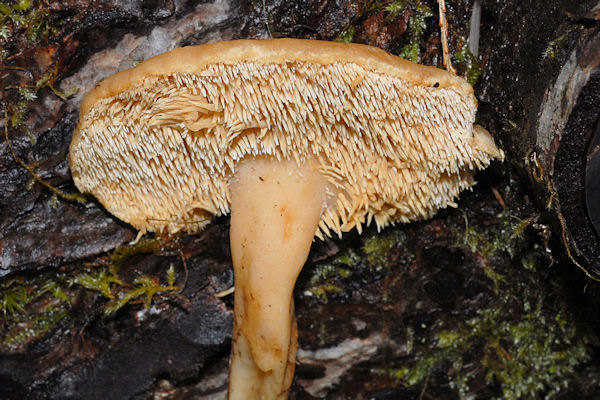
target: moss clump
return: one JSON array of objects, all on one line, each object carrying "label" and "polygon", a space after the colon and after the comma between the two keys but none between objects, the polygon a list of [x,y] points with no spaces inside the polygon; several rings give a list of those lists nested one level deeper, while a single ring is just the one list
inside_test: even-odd
[{"label": "moss clump", "polygon": [[369,0],[365,1],[357,1],[351,5],[357,13],[353,18],[340,32],[336,37],[336,41],[349,42],[353,41],[358,31],[364,29],[368,30],[370,29],[358,26],[370,17],[377,14],[382,15],[381,25],[377,27],[380,32],[383,27],[399,23],[396,19],[406,14],[408,17],[407,30],[408,32],[405,43],[400,52],[399,56],[415,62],[419,62],[421,58],[421,42],[427,28],[428,19],[435,16],[434,12],[421,0]]},{"label": "moss clump", "polygon": [[[569,379],[575,374],[575,367],[589,358],[587,351],[586,338],[577,335],[574,323],[563,316],[560,312],[554,315],[547,315],[542,309],[541,299],[534,309],[529,311],[517,321],[506,320],[498,313],[503,310],[483,310],[478,317],[468,322],[473,338],[485,338],[487,347],[483,365],[487,366],[486,380],[490,383],[499,383],[502,389],[502,398],[509,399],[529,398],[542,394],[547,398],[551,398],[567,387]],[[528,307],[524,304],[524,312]]]},{"label": "moss clump", "polygon": [[[351,248],[345,249],[334,257],[316,265],[306,272],[310,275],[303,293],[316,298],[320,301],[327,302],[330,295],[338,295],[344,297],[350,296],[352,291],[360,284],[377,280],[389,274],[393,263],[407,264],[414,256],[404,246],[406,235],[400,228],[389,228],[385,232],[365,234],[361,237],[361,245],[359,251]],[[393,252],[398,256],[392,263],[391,256]]]},{"label": "moss clump", "polygon": [[114,249],[109,256],[109,264],[111,268],[117,271],[126,261],[135,256],[145,254],[151,254],[164,255],[177,254],[176,251],[178,248],[177,243],[173,240],[157,237],[153,238],[144,238],[134,243],[125,244]]},{"label": "moss clump", "polygon": [[77,275],[72,279],[72,283],[83,287],[90,290],[98,292],[108,299],[114,299],[113,290],[113,286],[119,285],[123,285],[123,283],[115,273],[106,269],[102,269],[102,270],[89,273],[84,273]]},{"label": "moss clump", "polygon": [[[401,382],[405,386],[419,388],[431,379],[434,374],[445,371],[446,384],[455,390],[457,397],[464,399],[471,398],[484,381],[487,386],[486,398],[512,399],[551,398],[565,390],[576,379],[578,371],[590,357],[588,348],[598,341],[594,334],[584,333],[561,296],[555,292],[560,289],[546,281],[548,258],[543,235],[534,217],[516,217],[523,213],[513,208],[506,208],[484,227],[481,223],[469,224],[465,215],[465,225],[449,230],[449,237],[456,247],[467,250],[467,257],[473,257],[494,284],[494,292],[489,297],[486,308],[476,311],[473,317],[465,321],[460,321],[450,329],[442,323],[432,326],[424,344],[414,340],[414,359],[405,365],[377,370],[376,373]],[[536,228],[533,235],[524,235],[528,227]],[[502,260],[499,264],[493,260]]]},{"label": "moss clump", "polygon": [[[471,319],[458,328],[450,330],[442,330],[436,333],[434,343],[432,347],[416,356],[414,365],[375,371],[378,373],[400,381],[406,386],[420,385],[431,375],[435,368],[445,365],[449,366],[448,378],[451,387],[455,389],[461,399],[469,398],[470,386],[473,370],[464,366],[471,361],[464,356],[473,352],[483,345],[483,357],[481,364],[484,369],[484,379],[488,385],[499,387],[501,393],[495,398],[508,400],[538,398],[551,398],[569,386],[569,381],[576,376],[576,367],[589,359],[587,343],[591,343],[589,337],[578,335],[573,320],[561,311],[543,309],[544,298],[539,298],[536,304],[532,306],[524,301],[516,310],[508,305],[515,300],[512,296],[507,296],[503,303],[491,308],[479,311],[476,317]],[[519,316],[516,312],[524,313]]]},{"label": "moss clump", "polygon": [[401,57],[416,62],[420,62],[421,58],[421,54],[420,43],[427,27],[427,19],[434,16],[434,14],[430,8],[422,2],[418,0],[406,0],[402,1],[395,1],[389,4],[386,8],[392,15],[397,15],[404,10],[408,8],[410,11],[410,15],[408,25],[409,39],[409,43],[403,47],[399,55]]},{"label": "moss clump", "polygon": [[304,292],[326,303],[328,300],[328,294],[340,294],[344,292],[339,283],[343,280],[352,277],[356,264],[359,260],[357,256],[353,251],[350,250],[340,255],[328,262],[316,265],[311,271],[309,279],[309,286]]},{"label": "moss clump", "polygon": [[1,311],[4,318],[0,320],[0,350],[7,351],[14,350],[27,343],[41,337],[49,331],[67,315],[74,297],[70,289],[66,276],[59,273],[46,273],[26,281],[22,279],[14,278],[0,284],[0,299]]},{"label": "moss clump", "polygon": [[349,43],[352,42],[355,32],[355,27],[353,26],[348,26],[343,29],[341,33],[339,33],[336,39],[337,41],[345,43]]},{"label": "moss clump", "polygon": [[[450,387],[453,391],[447,398],[533,399],[563,396],[584,381],[593,381],[593,378],[581,378],[582,371],[598,374],[586,364],[599,340],[594,328],[573,313],[570,296],[564,296],[569,287],[558,284],[558,278],[548,266],[552,261],[548,246],[548,228],[541,224],[535,210],[519,205],[508,188],[501,194],[507,199],[505,208],[496,213],[488,206],[469,219],[469,208],[463,212],[450,212],[444,229],[439,229],[437,241],[463,251],[465,263],[477,268],[493,282],[493,290],[483,288],[482,281],[474,276],[473,282],[478,282],[480,299],[463,303],[459,315],[466,314],[465,320],[457,320],[445,315],[437,319],[435,310],[427,330],[419,329],[420,321],[406,322],[406,355],[374,371],[378,375],[386,377],[414,391],[425,391],[426,387]],[[473,304],[480,304],[481,309],[473,310]]]},{"label": "moss clump", "polygon": [[463,40],[463,45],[461,46],[459,51],[454,53],[454,56],[456,63],[455,67],[460,71],[462,71],[462,74],[465,78],[471,85],[475,85],[475,84],[483,72],[480,65],[478,60],[469,50],[466,40]]},{"label": "moss clump", "polygon": [[43,2],[35,3],[29,0],[19,0],[14,2],[0,2],[0,40],[5,42],[12,36],[18,34],[23,36],[29,44],[33,44],[40,40],[44,39],[51,35],[56,31],[56,27],[51,23],[49,10],[45,8]]},{"label": "moss clump", "polygon": [[105,314],[109,315],[117,311],[127,304],[130,303],[143,301],[145,309],[149,309],[155,297],[172,294],[173,295],[178,295],[182,287],[175,286],[176,273],[172,265],[167,271],[167,284],[162,286],[158,278],[152,278],[148,276],[140,276],[133,281],[133,285],[123,286],[119,288],[119,292],[111,297],[113,300],[105,308]]},{"label": "moss clump", "polygon": [[4,316],[11,315],[18,311],[23,311],[25,306],[30,300],[28,296],[27,291],[25,287],[21,285],[13,285],[12,283],[9,285],[2,285],[2,292],[0,296],[0,305],[2,309]]},{"label": "moss clump", "polygon": [[331,283],[326,283],[322,284],[318,284],[312,286],[307,290],[310,295],[315,297],[324,303],[328,303],[328,294],[339,294],[343,293],[343,289],[339,286]]},{"label": "moss clump", "polygon": [[389,261],[388,256],[393,247],[405,242],[405,236],[404,232],[398,229],[394,229],[378,234],[370,235],[364,239],[362,249],[365,254],[370,273],[379,272],[389,269]]},{"label": "moss clump", "polygon": [[[526,313],[517,319],[506,318],[506,311],[503,307],[481,310],[476,318],[469,320],[461,330],[439,332],[437,348],[446,359],[454,359],[479,341],[484,343],[484,357],[482,363],[486,370],[485,379],[490,385],[499,384],[503,395],[497,398],[509,399],[533,398],[542,395],[549,399],[568,386],[569,379],[575,374],[575,367],[588,359],[586,338],[577,335],[574,323],[559,312],[553,315],[544,311],[541,298],[533,309],[526,303],[521,304],[520,311]],[[462,382],[468,386],[463,376]]]},{"label": "moss clump", "polygon": [[174,242],[164,241],[158,238],[140,240],[139,242],[118,247],[109,255],[104,267],[91,272],[78,274],[70,281],[74,284],[99,293],[109,301],[104,309],[105,314],[109,315],[114,313],[129,303],[143,302],[146,309],[149,308],[154,298],[158,296],[169,295],[180,296],[181,287],[175,285],[176,273],[172,264],[167,271],[167,284],[161,284],[159,278],[141,274],[131,282],[124,281],[119,275],[119,271],[126,261],[138,255],[151,253],[165,255],[176,248]]},{"label": "moss clump", "polygon": [[119,247],[108,255],[101,258],[94,264],[86,266],[74,265],[70,272],[46,272],[33,277],[17,277],[6,279],[0,283],[0,345],[0,351],[14,351],[31,342],[41,338],[60,322],[67,325],[75,322],[69,319],[72,302],[85,290],[96,292],[105,299],[104,313],[109,316],[130,303],[142,303],[147,310],[156,299],[163,297],[177,297],[181,304],[188,301],[180,295],[181,286],[175,284],[178,278],[175,269],[172,265],[166,272],[166,282],[162,283],[158,277],[142,274],[128,280],[120,276],[119,270],[129,260],[138,255],[152,253],[162,256],[168,255],[176,247],[174,242],[157,239],[144,239],[135,244],[129,244]]},{"label": "moss clump", "polygon": [[2,348],[12,350],[24,344],[41,337],[47,333],[68,315],[69,307],[64,304],[53,304],[35,314],[18,314],[12,320],[10,326],[5,332],[2,342]]},{"label": "moss clump", "polygon": [[571,23],[565,27],[561,25],[558,32],[556,37],[548,42],[546,49],[542,52],[542,57],[546,59],[551,60],[555,59],[557,55],[564,55],[569,44],[571,38],[586,28],[584,24]]},{"label": "moss clump", "polygon": [[462,248],[466,247],[471,253],[476,253],[488,259],[498,255],[503,252],[507,253],[511,256],[515,256],[518,250],[524,243],[522,234],[524,230],[531,222],[526,222],[523,227],[522,222],[525,220],[515,217],[515,210],[506,209],[498,213],[494,224],[483,229],[479,226],[475,226],[469,223],[468,218],[465,213],[463,225],[458,224],[450,228],[450,234],[456,247]]}]

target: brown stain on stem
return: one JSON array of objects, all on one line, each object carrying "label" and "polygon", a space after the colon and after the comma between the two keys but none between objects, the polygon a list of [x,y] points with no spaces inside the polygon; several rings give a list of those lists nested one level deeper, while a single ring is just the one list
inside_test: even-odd
[{"label": "brown stain on stem", "polygon": [[288,210],[287,206],[283,205],[280,209],[280,215],[283,219],[283,239],[288,240],[292,236],[293,230],[293,226],[296,219],[293,214],[293,213]]}]

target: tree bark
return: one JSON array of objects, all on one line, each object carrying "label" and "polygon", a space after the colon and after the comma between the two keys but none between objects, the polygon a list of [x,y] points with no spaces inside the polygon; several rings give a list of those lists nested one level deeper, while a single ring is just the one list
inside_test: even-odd
[{"label": "tree bark", "polygon": [[[478,185],[460,198],[458,209],[443,210],[430,221],[347,234],[341,239],[316,240],[294,291],[299,337],[298,363],[290,397],[298,399],[493,398],[591,398],[598,390],[598,288],[572,260],[595,277],[599,239],[584,204],[587,144],[595,133],[598,103],[598,24],[592,0],[469,1],[447,2],[451,49],[458,73],[473,82],[479,102],[479,124],[487,128],[507,154],[506,160],[477,175]],[[349,0],[243,2],[236,0],[196,2],[180,0],[90,2],[73,0],[10,8],[3,18],[1,71],[3,128],[0,154],[0,399],[225,399],[231,335],[233,298],[214,296],[233,285],[227,218],[220,218],[199,235],[147,236],[134,245],[135,230],[112,217],[93,198],[80,205],[38,182],[31,173],[64,193],[75,193],[66,158],[81,99],[100,79],[173,47],[239,38],[297,37],[367,43],[425,64],[442,67],[441,47],[435,0],[353,2]]]}]

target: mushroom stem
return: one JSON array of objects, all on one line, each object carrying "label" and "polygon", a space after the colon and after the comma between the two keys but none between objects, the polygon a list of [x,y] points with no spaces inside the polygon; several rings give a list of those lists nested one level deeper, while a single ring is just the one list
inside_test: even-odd
[{"label": "mushroom stem", "polygon": [[326,200],[326,179],[307,163],[301,167],[292,161],[280,161],[264,158],[244,160],[238,167],[231,182],[231,217],[230,240],[235,279],[234,325],[229,388],[229,399],[286,399],[293,376],[297,345],[297,332],[292,293],[298,275],[307,258]]}]

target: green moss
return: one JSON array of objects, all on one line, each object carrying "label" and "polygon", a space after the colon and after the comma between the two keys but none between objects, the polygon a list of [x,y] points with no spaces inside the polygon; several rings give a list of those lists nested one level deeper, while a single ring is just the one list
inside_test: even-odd
[{"label": "green moss", "polygon": [[493,282],[494,287],[494,291],[497,295],[499,292],[499,285],[500,283],[505,281],[505,278],[500,273],[496,271],[491,263],[485,262],[483,266],[483,270],[485,275]]},{"label": "green moss", "polygon": [[391,19],[395,18],[403,12],[408,7],[407,2],[408,1],[401,0],[393,1],[386,5],[385,5],[384,9],[388,12]]},{"label": "green moss", "polygon": [[37,93],[33,90],[30,88],[21,88],[20,87],[19,92],[23,99],[28,102],[31,101],[35,100],[37,97]]},{"label": "green moss", "polygon": [[326,303],[328,302],[328,294],[338,293],[337,294],[343,293],[343,289],[339,286],[331,283],[327,283],[325,284],[321,284],[312,286],[311,288],[307,289],[310,294],[320,300],[321,302]]},{"label": "green moss", "polygon": [[[550,398],[563,390],[575,376],[577,368],[589,359],[588,344],[595,342],[596,338],[578,333],[575,321],[557,297],[552,286],[540,285],[539,270],[546,268],[545,247],[527,241],[523,231],[536,219],[514,217],[520,213],[514,209],[506,209],[497,216],[496,222],[484,227],[466,224],[450,232],[456,242],[456,246],[468,249],[482,262],[484,272],[494,283],[495,296],[490,299],[489,307],[478,311],[474,317],[450,329],[434,325],[427,344],[418,348],[411,364],[376,371],[382,375],[400,381],[403,385],[421,387],[435,369],[447,368],[449,384],[463,400],[473,394],[471,388],[472,382],[484,380],[490,387],[499,387],[498,398],[509,399]],[[514,258],[523,253],[523,249],[530,249],[520,257],[524,268],[513,271],[501,271],[489,260],[505,252]],[[479,372],[465,366],[473,363],[473,354],[481,359]],[[519,263],[513,263],[514,268],[518,268]]]},{"label": "green moss", "polygon": [[22,20],[23,16],[22,13],[26,12],[31,8],[31,4],[30,0],[20,0],[18,1],[9,3],[5,2],[0,2],[0,15],[6,18],[15,19],[17,22]]},{"label": "green moss", "polygon": [[402,58],[415,62],[419,62],[420,60],[420,46],[419,42],[411,42],[403,47],[401,51],[398,55]]},{"label": "green moss", "polygon": [[585,29],[584,24],[569,24],[568,28],[560,30],[561,34],[560,34],[555,38],[553,40],[549,41],[546,48],[542,54],[542,57],[551,60],[553,60],[560,51],[566,49],[569,44],[569,39],[573,33]]},{"label": "green moss", "polygon": [[23,311],[25,306],[29,303],[30,300],[27,294],[27,291],[25,287],[21,285],[15,285],[11,284],[6,286],[4,284],[2,287],[2,291],[0,295],[0,305],[2,309],[4,316],[11,315],[18,311]]},{"label": "green moss", "polygon": [[44,295],[48,293],[58,300],[70,303],[71,300],[64,289],[67,285],[63,274],[53,274],[48,276],[43,275],[32,280],[26,283],[21,280],[9,280],[0,284],[0,305],[5,318],[10,318],[15,315],[24,312],[27,306],[39,299]]},{"label": "green moss", "polygon": [[172,266],[167,272],[167,284],[162,286],[158,278],[142,275],[138,277],[132,282],[127,282],[121,279],[109,268],[104,269],[91,273],[85,273],[79,274],[72,278],[70,282],[74,285],[77,285],[89,290],[97,292],[109,300],[104,309],[105,314],[110,315],[117,311],[129,303],[139,302],[142,298],[145,308],[149,308],[155,296],[171,293],[178,294],[182,287],[174,285],[176,275]]},{"label": "green moss", "polygon": [[[414,365],[397,368],[377,370],[378,373],[400,381],[407,386],[415,386],[423,383],[437,365],[450,364],[449,377],[452,387],[456,389],[461,398],[466,398],[469,391],[469,369],[463,369],[464,355],[476,350],[483,342],[484,348],[484,357],[482,363],[485,370],[485,381],[490,385],[499,385],[502,394],[499,398],[510,400],[536,398],[541,395],[549,399],[568,386],[569,379],[574,377],[576,367],[590,358],[587,349],[588,338],[577,335],[574,323],[560,312],[553,316],[546,313],[542,308],[543,300],[539,299],[531,312],[518,319],[513,318],[513,313],[507,313],[507,303],[500,304],[498,308],[491,308],[480,311],[477,316],[456,329],[439,331],[435,336],[435,346],[417,356]],[[521,311],[525,310],[526,306],[522,304]]]},{"label": "green moss", "polygon": [[[71,283],[99,293],[106,298],[111,300],[116,299],[117,303],[122,304],[119,308],[126,304],[128,300],[123,302],[123,297],[130,299],[137,296],[123,294],[121,289],[131,286],[126,282],[122,281],[118,274],[122,266],[130,259],[134,256],[151,253],[160,254],[167,249],[172,249],[174,243],[166,242],[158,238],[146,238],[132,244],[127,244],[117,247],[109,254],[107,263],[104,268],[96,269],[91,272],[86,272],[78,274],[71,279]],[[174,276],[168,275],[168,281],[174,280]],[[174,270],[169,269],[169,274],[174,274]],[[145,282],[145,276],[140,278]],[[142,285],[142,287],[148,287],[148,285]],[[133,291],[137,294],[137,288]],[[137,285],[138,281],[132,284]],[[119,293],[121,297],[117,299]]]},{"label": "green moss", "polygon": [[426,29],[426,19],[435,15],[430,8],[421,1],[416,0],[414,1],[410,1],[409,3],[413,12],[409,20],[409,30],[411,35],[421,37]]},{"label": "green moss", "polygon": [[576,366],[589,358],[585,339],[576,335],[574,324],[568,322],[564,316],[559,313],[552,318],[542,311],[541,299],[533,311],[518,320],[508,320],[501,314],[501,310],[482,310],[478,317],[468,322],[470,331],[466,338],[484,338],[488,347],[484,363],[487,367],[486,380],[490,383],[495,382],[500,383],[504,399],[531,398],[538,394],[544,393],[547,398],[559,393],[561,389],[566,388]]},{"label": "green moss", "polygon": [[324,263],[317,264],[311,271],[309,281],[311,285],[319,285],[333,278],[350,278],[353,274],[354,268],[360,260],[359,256],[351,249],[344,252],[331,260]]},{"label": "green moss", "polygon": [[492,225],[486,226],[483,230],[481,226],[474,226],[470,224],[466,215],[464,225],[457,225],[450,228],[451,235],[454,239],[456,247],[467,247],[473,253],[479,254],[486,258],[490,258],[497,255],[502,252],[506,252],[513,257],[516,254],[517,250],[523,243],[523,238],[521,234],[525,227],[521,226],[523,220],[514,216],[515,210],[506,209],[499,213],[496,222]]},{"label": "green moss", "polygon": [[87,289],[101,293],[105,298],[114,299],[113,290],[113,285],[122,285],[123,283],[115,274],[104,269],[90,273],[83,273],[76,276],[72,279],[72,283],[83,287]]},{"label": "green moss", "polygon": [[349,251],[339,255],[336,259],[336,260],[339,264],[351,266],[355,264],[359,259],[359,257],[353,251]]},{"label": "green moss", "polygon": [[408,23],[409,43],[404,45],[398,56],[416,62],[420,62],[421,51],[420,44],[427,27],[427,19],[435,15],[430,8],[422,2],[418,0],[401,0],[389,3],[385,8],[390,14],[392,20],[407,9],[411,10]]},{"label": "green moss", "polygon": [[49,10],[43,2],[37,2],[35,7],[30,0],[20,0],[15,2],[0,2],[0,33],[1,31],[0,40],[7,41],[12,37],[17,35],[21,35],[26,39],[29,44],[34,44],[39,41],[46,39],[57,31],[59,20],[51,20],[51,15]]},{"label": "green moss", "polygon": [[153,300],[156,295],[169,294],[169,293],[176,294],[181,290],[181,287],[173,285],[176,277],[172,266],[167,272],[169,284],[165,285],[161,285],[158,279],[145,276],[141,276],[135,279],[132,287],[126,290],[122,290],[118,297],[109,303],[105,309],[105,314],[109,315],[117,311],[127,304],[144,298],[144,308],[146,309],[150,308]]},{"label": "green moss", "polygon": [[306,291],[321,301],[328,302],[328,294],[335,293],[341,293],[343,292],[340,286],[333,283],[346,278],[350,278],[353,274],[353,270],[352,265],[357,258],[354,253],[348,252],[326,263],[322,263],[317,265],[311,270],[311,274],[309,280],[309,286]]},{"label": "green moss", "polygon": [[[528,210],[511,205],[520,203],[511,200],[511,193],[507,190],[503,194],[507,204],[507,208],[495,215],[470,224],[468,214],[464,213],[464,224],[449,223],[447,232],[450,245],[465,250],[467,260],[481,265],[483,272],[494,283],[494,291],[487,294],[486,307],[473,313],[471,319],[450,324],[446,318],[423,329],[417,325],[407,327],[406,344],[408,358],[396,360],[390,367],[378,369],[376,373],[419,391],[435,376],[436,385],[449,385],[459,399],[471,398],[484,382],[489,390],[486,398],[494,398],[488,394],[493,390],[497,399],[509,399],[553,398],[575,381],[590,358],[590,349],[598,343],[598,336],[591,330],[587,330],[570,310],[562,289],[544,278],[549,273],[545,226],[538,223],[535,215],[527,215]],[[445,378],[440,378],[442,370],[446,372]],[[415,332],[424,332],[420,338]]]},{"label": "green moss", "polygon": [[10,350],[15,349],[23,344],[41,337],[67,316],[72,301],[67,280],[64,274],[46,273],[26,281],[19,279],[11,279],[0,284],[0,302],[4,319],[0,323],[0,350]]},{"label": "green moss", "polygon": [[352,42],[356,33],[356,28],[355,24],[362,22],[367,17],[384,9],[385,13],[384,24],[389,24],[396,23],[396,18],[408,10],[409,14],[408,25],[408,43],[404,45],[399,55],[414,62],[419,62],[421,53],[420,44],[427,27],[427,20],[435,15],[431,9],[423,1],[417,0],[371,0],[361,1],[359,0],[351,5],[356,10],[356,14],[352,21],[342,29],[336,38],[337,41],[346,42]]},{"label": "green moss", "polygon": [[111,268],[117,271],[126,261],[135,256],[145,254],[162,254],[173,251],[178,248],[175,241],[164,240],[158,236],[154,238],[144,238],[134,243],[130,243],[117,247],[111,252],[109,256]]},{"label": "green moss", "polygon": [[339,33],[336,39],[336,41],[347,43],[348,43],[352,42],[355,32],[355,27],[353,26],[347,26]]},{"label": "green moss", "polygon": [[161,284],[159,278],[145,275],[140,275],[131,282],[127,282],[119,277],[119,271],[126,261],[137,255],[152,253],[161,254],[175,247],[173,242],[167,242],[157,238],[139,240],[137,243],[124,245],[117,248],[108,256],[109,261],[106,266],[91,272],[78,274],[70,280],[74,284],[99,293],[109,301],[105,307],[105,314],[109,315],[117,311],[129,303],[144,301],[145,308],[149,308],[155,296],[168,294],[179,295],[181,287],[175,285],[176,275],[175,269],[171,266],[167,271],[167,285]]},{"label": "green moss", "polygon": [[398,243],[404,241],[404,235],[402,231],[396,230],[387,230],[387,231],[369,236],[364,239],[362,248],[364,253],[365,253],[369,268],[371,272],[377,272],[388,268],[388,255],[392,248]]},{"label": "green moss", "polygon": [[[3,81],[5,85],[3,95],[1,100],[4,104],[4,119],[10,123],[4,125],[4,136],[10,148],[11,154],[17,163],[27,170],[36,181],[51,191],[54,197],[83,203],[87,200],[81,194],[68,194],[63,192],[40,178],[34,167],[27,164],[17,157],[10,141],[9,129],[25,132],[34,143],[34,138],[25,122],[33,102],[37,99],[39,90],[47,88],[64,100],[73,93],[62,93],[55,88],[58,65],[50,65],[47,70],[39,77],[32,71],[27,71],[27,67],[15,65],[20,62],[29,65],[31,60],[23,59],[23,55],[28,54],[27,45],[40,47],[46,45],[60,29],[62,18],[53,18],[46,2],[33,2],[29,0],[18,0],[13,2],[0,2],[0,48],[4,59],[16,51],[10,66],[0,72],[4,77]],[[13,76],[13,71],[24,71],[29,75],[34,77],[31,83],[25,85],[22,81],[22,73],[17,77]],[[18,91],[17,97],[11,91]],[[10,82],[19,82],[11,86]]]},{"label": "green moss", "polygon": [[119,271],[126,261],[137,255],[151,253],[164,255],[174,248],[174,243],[156,239],[145,239],[137,243],[121,246],[92,266],[88,267],[75,266],[69,274],[52,272],[42,273],[32,278],[16,277],[0,283],[0,351],[12,351],[24,344],[40,338],[54,327],[59,322],[70,316],[71,303],[82,291],[87,290],[99,293],[106,301],[104,308],[105,314],[111,314],[131,303],[142,303],[147,309],[157,297],[174,296],[186,301],[179,293],[181,287],[175,284],[178,275],[172,265],[166,272],[166,283],[161,283],[159,278],[141,274],[131,281],[119,277]]},{"label": "green moss", "polygon": [[[322,302],[327,303],[330,295],[335,294],[349,295],[349,291],[352,286],[351,282],[364,279],[378,279],[390,273],[392,266],[390,254],[394,249],[403,248],[397,252],[405,261],[415,256],[407,252],[404,245],[405,233],[398,228],[390,228],[380,233],[364,233],[361,238],[362,244],[360,250],[346,249],[330,259],[314,266],[306,272],[310,275],[307,284],[303,291]],[[383,293],[382,298],[387,302],[387,293]],[[393,286],[393,281],[388,284]],[[396,258],[394,262],[399,262]],[[400,279],[398,275],[395,279]]]},{"label": "green moss", "polygon": [[13,349],[27,342],[43,336],[68,315],[69,308],[63,304],[55,306],[36,314],[20,314],[21,318],[16,318],[12,323],[10,328],[6,330],[2,342],[2,347],[6,349]]},{"label": "green moss", "polygon": [[463,45],[458,52],[454,52],[454,58],[456,62],[456,66],[458,70],[464,71],[465,77],[468,82],[472,85],[474,85],[482,74],[482,70],[477,59],[469,50],[468,45],[466,40],[463,40]]},{"label": "green moss", "polygon": [[308,281],[308,286],[305,291],[322,302],[327,303],[329,294],[339,294],[344,292],[341,283],[352,278],[357,268],[360,268],[360,257],[351,248],[342,252],[331,259],[316,265],[310,270],[310,275]]},{"label": "green moss", "polygon": [[351,278],[357,270],[367,270],[369,273],[381,271],[388,268],[388,256],[393,247],[404,241],[404,233],[398,230],[389,229],[385,233],[373,234],[362,237],[362,251],[365,255],[359,255],[354,250],[350,249],[345,250],[332,259],[324,263],[317,264],[311,271],[309,280],[310,284],[314,286],[321,285],[332,280]]}]

